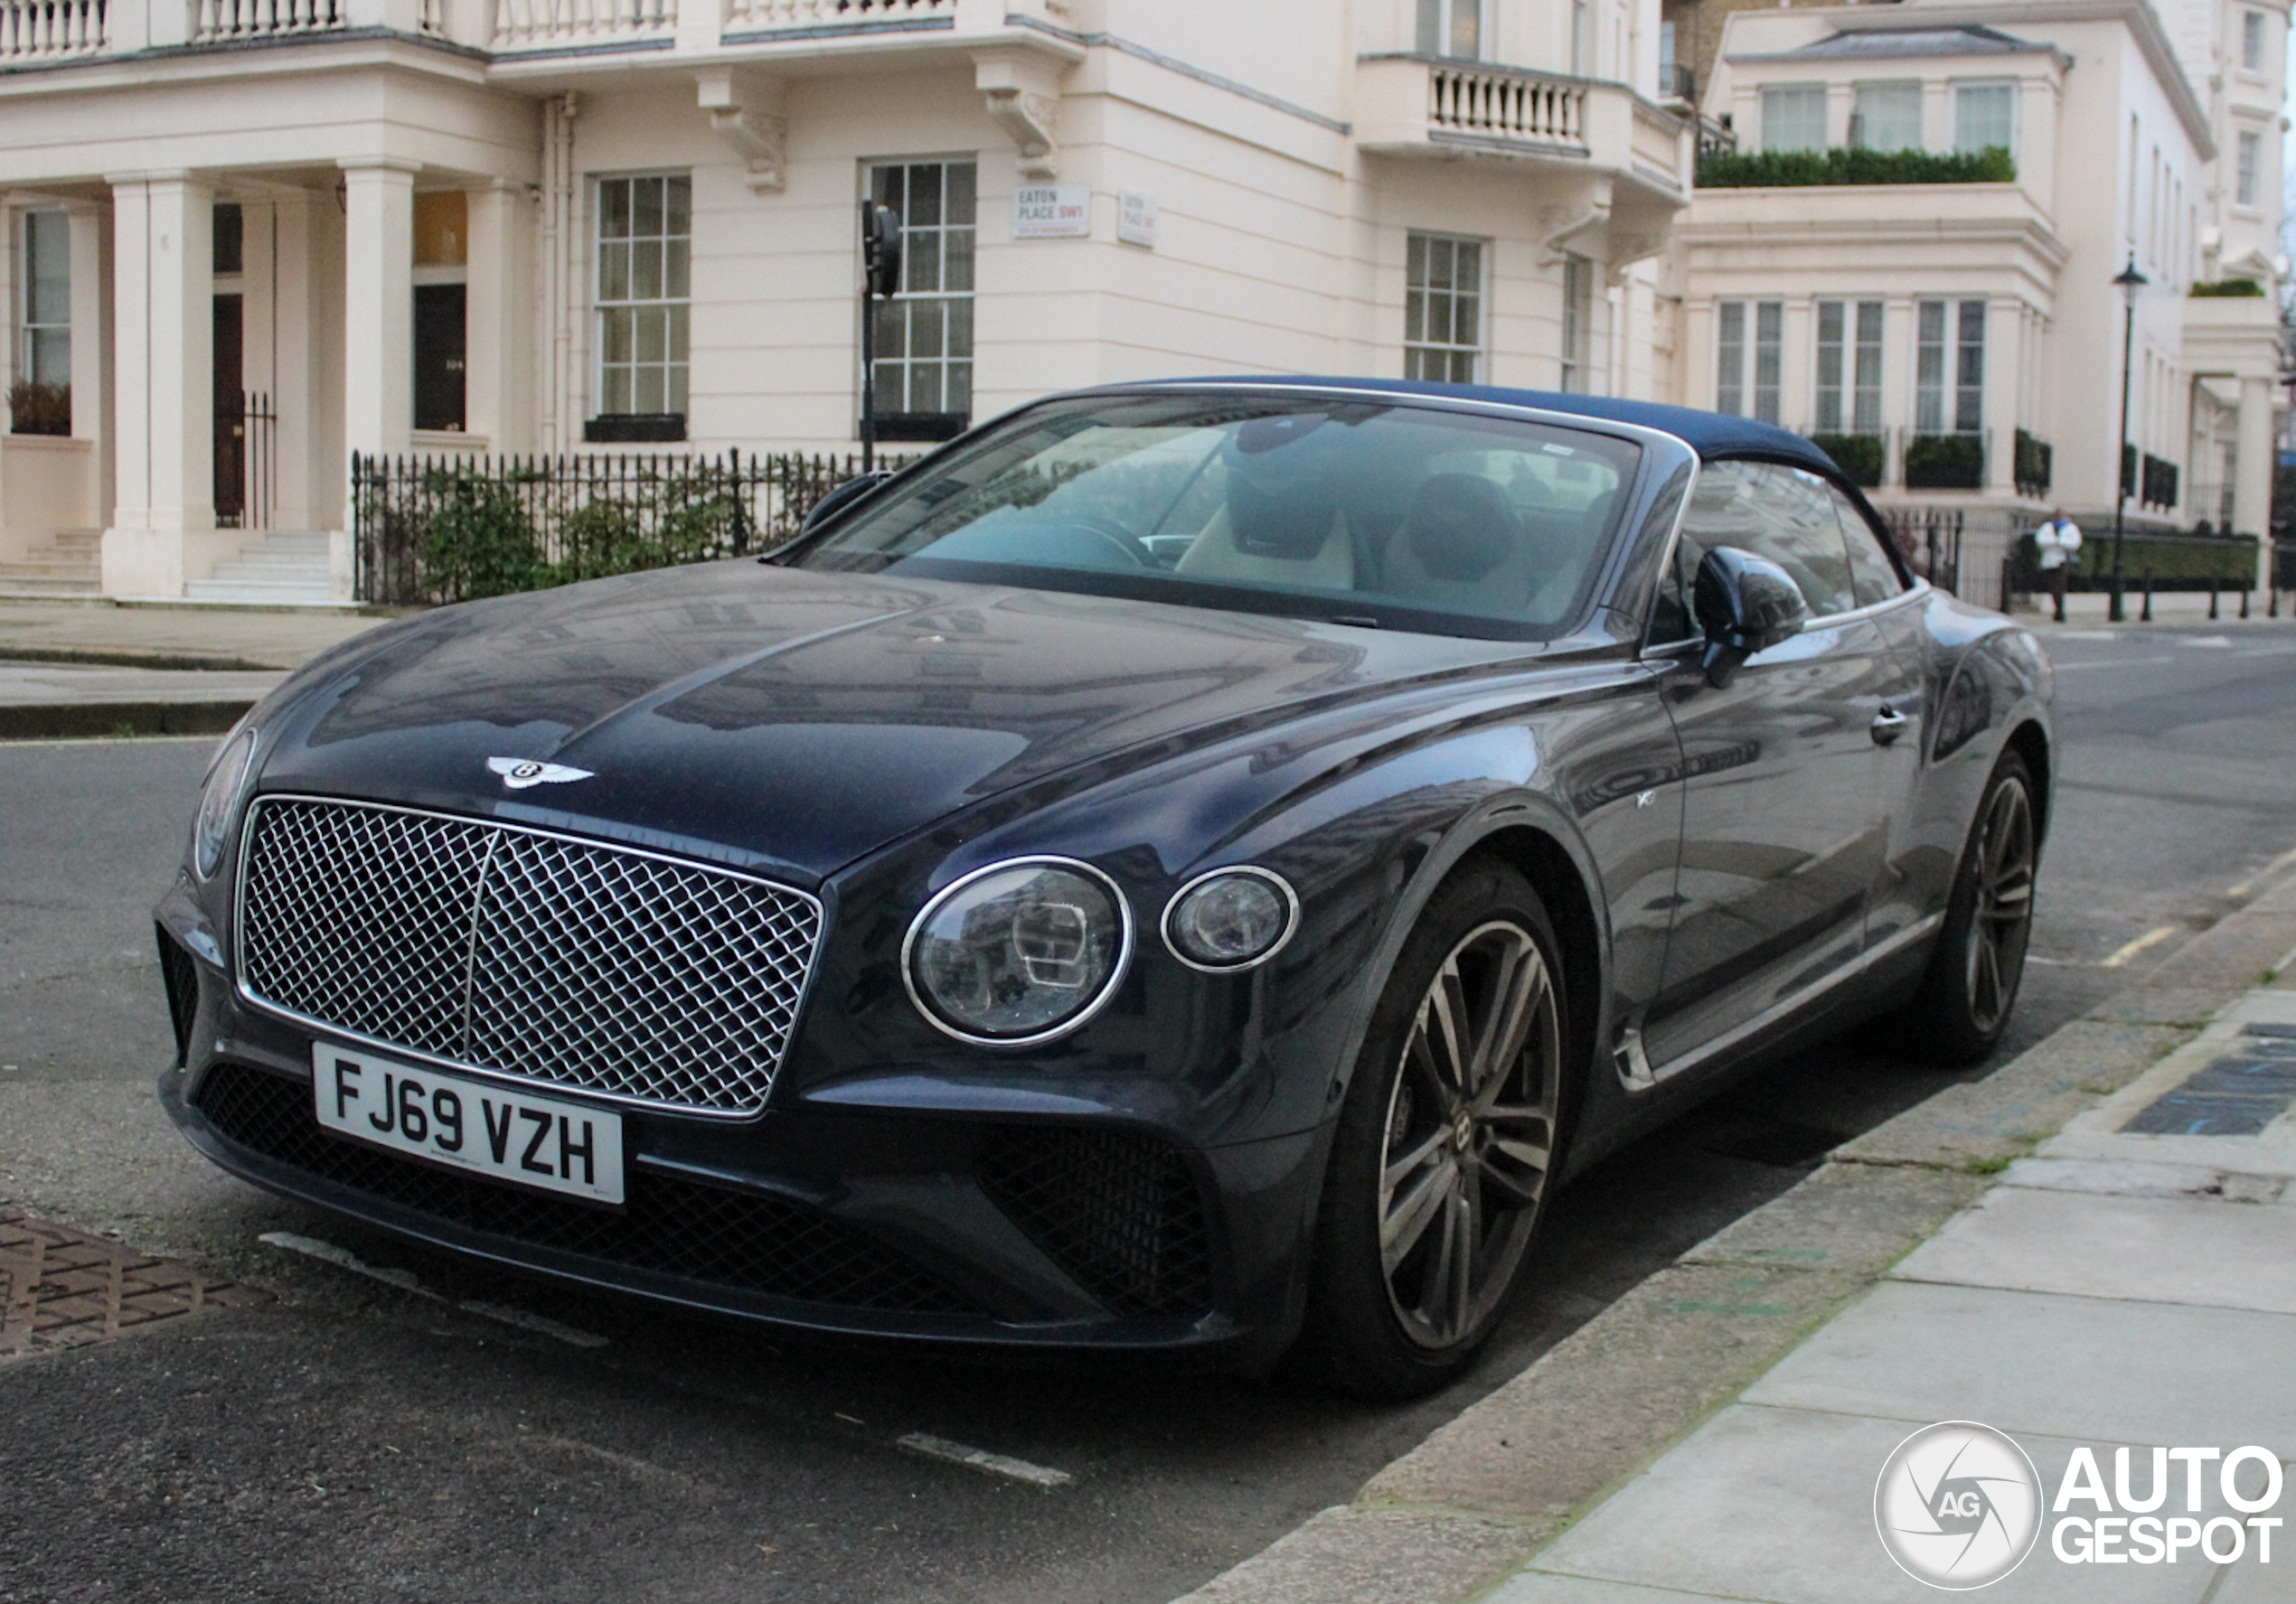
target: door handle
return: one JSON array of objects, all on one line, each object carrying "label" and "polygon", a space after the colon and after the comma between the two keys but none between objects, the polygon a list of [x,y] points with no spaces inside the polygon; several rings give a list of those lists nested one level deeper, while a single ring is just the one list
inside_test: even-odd
[{"label": "door handle", "polygon": [[1875,716],[1870,726],[1870,733],[1876,744],[1886,746],[1894,743],[1904,732],[1910,723],[1908,717],[1885,703]]}]

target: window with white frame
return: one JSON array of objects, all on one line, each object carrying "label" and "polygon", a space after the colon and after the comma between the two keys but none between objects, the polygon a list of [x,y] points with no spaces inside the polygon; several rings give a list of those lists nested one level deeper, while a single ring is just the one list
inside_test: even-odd
[{"label": "window with white frame", "polygon": [[1761,139],[1764,151],[1817,151],[1826,147],[1826,90],[1823,85],[1764,86],[1761,91]]},{"label": "window with white frame", "polygon": [[1566,253],[1563,263],[1563,308],[1559,389],[1566,393],[1589,393],[1590,388],[1589,359],[1593,318],[1595,272],[1591,259],[1574,253]]},{"label": "window with white frame", "polygon": [[1994,148],[2015,151],[2015,87],[2014,83],[1958,83],[1953,89],[1954,150],[1962,154],[1977,154]]},{"label": "window with white frame", "polygon": [[952,437],[970,425],[974,346],[974,307],[978,169],[973,161],[934,159],[876,163],[869,171],[871,198],[900,217],[903,230],[901,278],[896,296],[876,304],[874,390],[879,439],[935,441]]},{"label": "window with white frame", "polygon": [[1884,303],[1877,300],[1821,300],[1817,305],[1817,362],[1814,428],[1820,433],[1879,434],[1881,427],[1881,404]]},{"label": "window with white frame", "polygon": [[2265,44],[2265,18],[2262,11],[2244,10],[2242,16],[2242,65],[2246,70],[2262,72],[2264,68]]},{"label": "window with white frame", "polygon": [[1922,119],[1923,89],[1919,80],[1889,80],[1853,85],[1853,103],[1849,143],[1853,147],[1877,151],[1915,150],[1923,147]]},{"label": "window with white frame", "polygon": [[1774,424],[1780,421],[1783,362],[1783,302],[1728,300],[1717,303],[1717,410]]},{"label": "window with white frame", "polygon": [[2240,132],[2237,136],[2235,197],[2237,205],[2252,207],[2257,203],[2262,145],[2261,136],[2256,132]]},{"label": "window with white frame", "polygon": [[656,174],[598,178],[597,182],[597,410],[600,419],[641,418],[661,420],[661,427],[630,433],[608,425],[590,430],[593,438],[682,438],[688,401],[692,220],[690,176]]},{"label": "window with white frame", "polygon": [[1986,304],[1978,298],[1955,301],[1924,299],[1916,303],[1916,384],[1915,429],[1921,434],[1974,434],[1982,430],[1985,358]]},{"label": "window with white frame", "polygon": [[1482,342],[1482,287],[1484,241],[1429,233],[1413,232],[1407,237],[1405,348],[1407,379],[1471,383],[1478,381]]},{"label": "window with white frame", "polygon": [[68,386],[71,380],[71,283],[70,220],[65,211],[42,210],[25,212],[23,224],[23,258],[24,265],[18,352],[19,380],[40,385]]},{"label": "window with white frame", "polygon": [[1416,49],[1423,53],[1472,60],[1480,59],[1482,53],[1482,10],[1485,0],[1417,0]]}]

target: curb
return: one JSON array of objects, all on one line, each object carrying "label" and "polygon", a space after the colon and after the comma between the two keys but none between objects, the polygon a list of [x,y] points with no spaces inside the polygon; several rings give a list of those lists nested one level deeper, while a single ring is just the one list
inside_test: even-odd
[{"label": "curb", "polygon": [[2182,944],[2130,986],[1979,1081],[1957,1083],[1835,1149],[1828,1162],[1785,1193],[1738,1219],[1642,1282],[1521,1372],[1373,1477],[1351,1504],[1330,1508],[1174,1604],[1449,1604],[1482,1597],[1719,1410],[1982,1194],[2012,1162],[2195,1037],[2218,1009],[2259,983],[2296,986],[2296,875],[2288,875]]},{"label": "curb", "polygon": [[223,734],[254,705],[255,698],[225,700],[0,704],[0,741],[72,738]]},{"label": "curb", "polygon": [[239,657],[161,651],[143,652],[128,649],[39,648],[19,646],[0,642],[0,662],[37,662],[198,671],[286,671],[286,665]]}]

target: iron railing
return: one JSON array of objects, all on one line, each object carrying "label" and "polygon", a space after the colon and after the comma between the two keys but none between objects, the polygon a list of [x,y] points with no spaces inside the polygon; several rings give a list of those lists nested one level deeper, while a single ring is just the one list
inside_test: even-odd
[{"label": "iron railing", "polygon": [[[360,601],[393,605],[443,604],[653,567],[763,552],[791,538],[820,498],[862,470],[855,455],[747,453],[730,449],[721,455],[635,454],[542,455],[353,455],[352,465],[355,596]],[[880,466],[898,467],[908,460],[880,457]]]},{"label": "iron railing", "polygon": [[252,530],[269,530],[276,494],[276,411],[268,392],[242,391],[237,410],[219,405],[214,415],[214,504],[218,527]]}]

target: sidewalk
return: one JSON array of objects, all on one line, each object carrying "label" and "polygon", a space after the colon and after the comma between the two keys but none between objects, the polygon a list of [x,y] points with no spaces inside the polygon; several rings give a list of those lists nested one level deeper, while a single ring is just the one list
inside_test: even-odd
[{"label": "sidewalk", "polygon": [[[2296,1455],[2296,877],[2287,877],[2229,915],[2122,992],[1981,1080],[1960,1083],[1838,1149],[1824,1168],[1660,1271],[1335,1507],[1190,1596],[1184,1604],[1861,1604],[1941,1596],[1893,1562],[1876,1531],[1876,1486],[1898,1443],[1935,1421],[1978,1421],[2013,1437],[2038,1477],[2037,1539],[2021,1566],[1984,1590],[1987,1599],[2245,1604],[2296,1600],[2296,1476],[2283,1472],[2268,1562],[2205,1462],[2192,1511],[2177,1466],[2153,1519],[2208,1532],[2221,1559],[2240,1529],[2243,1557],[2216,1564],[2188,1543],[2171,1564],[2131,1548],[2131,1504],[2054,1506],[2077,1448],[2088,1448],[2113,1499],[2116,1449],[2130,1448],[2136,1500],[2150,1495],[2152,1448],[2264,1449],[2283,1466]],[[2051,1545],[2076,1553],[2108,1516],[2107,1564],[2067,1562]],[[2256,1498],[2263,1471],[2251,1463],[2235,1489]]]}]

